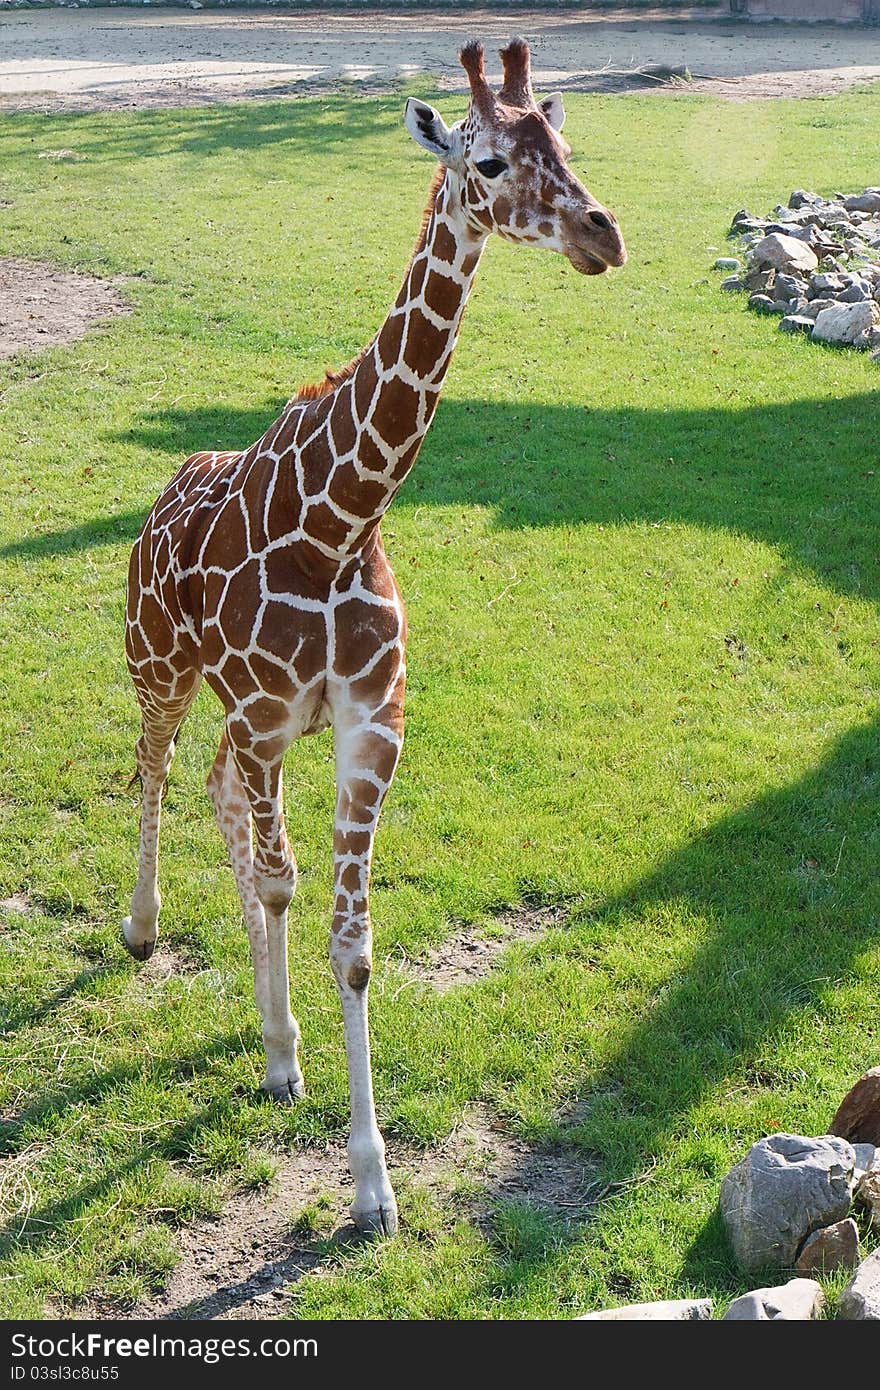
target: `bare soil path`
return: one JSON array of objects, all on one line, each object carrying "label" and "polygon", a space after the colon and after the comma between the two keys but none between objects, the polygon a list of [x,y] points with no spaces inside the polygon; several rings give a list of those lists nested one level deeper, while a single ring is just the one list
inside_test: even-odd
[{"label": "bare soil path", "polygon": [[189,10],[105,9],[13,11],[0,4],[0,108],[49,110],[171,106],[309,92],[342,82],[359,82],[374,91],[423,72],[449,90],[463,90],[464,76],[454,58],[461,41],[478,32],[491,50],[513,33],[525,32],[533,49],[536,86],[609,91],[633,85],[619,71],[650,65],[687,66],[696,77],[687,90],[710,90],[735,99],[832,93],[856,83],[880,79],[880,30],[816,25],[746,25],[698,7],[674,17],[658,12],[627,13],[611,10],[412,12],[193,12]]}]

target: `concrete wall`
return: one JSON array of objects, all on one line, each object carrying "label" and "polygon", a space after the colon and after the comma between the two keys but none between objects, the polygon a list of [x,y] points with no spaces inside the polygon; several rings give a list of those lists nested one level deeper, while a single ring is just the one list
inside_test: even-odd
[{"label": "concrete wall", "polygon": [[750,19],[853,22],[859,22],[868,17],[865,0],[747,0],[745,12]]}]

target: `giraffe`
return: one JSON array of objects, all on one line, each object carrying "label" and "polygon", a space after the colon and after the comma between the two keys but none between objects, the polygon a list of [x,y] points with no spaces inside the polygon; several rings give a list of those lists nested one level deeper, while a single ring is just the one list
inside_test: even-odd
[{"label": "giraffe", "polygon": [[142,797],[137,881],[122,936],[131,955],[146,960],[155,948],[160,901],[157,880],[161,802],[179,728],[204,678],[225,706],[225,727],[207,785],[233,868],[249,940],[266,1058],[263,1091],[288,1105],[304,1093],[288,979],[287,910],[296,888],[296,865],[286,831],[282,805],[282,757],[293,739],[333,726],[335,759],[334,894],[329,957],[341,1001],[351,1109],[348,1157],[355,1188],[352,1218],[364,1232],[391,1235],[397,1230],[397,1212],[373,1099],[367,1005],[371,963],[369,875],[378,816],[400,758],[403,730],[406,624],[401,598],[383,547],[379,522],[414,462],[433,416],[481,254],[490,235],[563,253],[579,273],[597,274],[627,261],[617,222],[568,168],[562,99],[557,93],[537,103],[531,90],[529,46],[518,38],[502,49],[503,84],[496,94],[487,80],[482,44],[471,40],[458,54],[471,87],[467,115],[450,129],[432,106],[410,98],[403,119],[412,138],[439,160],[418,239],[400,293],[376,336],[352,362],[296,394],[259,440],[245,450],[196,453],[183,464],[149,514],[132,552],[127,588],[126,655],[143,717],[136,753]]}]

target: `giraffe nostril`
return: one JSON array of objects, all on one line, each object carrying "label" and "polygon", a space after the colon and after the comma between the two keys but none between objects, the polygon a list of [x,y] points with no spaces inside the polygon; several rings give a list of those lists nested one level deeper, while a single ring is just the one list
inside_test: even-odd
[{"label": "giraffe nostril", "polygon": [[608,231],[612,230],[614,224],[612,218],[606,214],[598,211],[589,211],[587,220],[600,230]]}]

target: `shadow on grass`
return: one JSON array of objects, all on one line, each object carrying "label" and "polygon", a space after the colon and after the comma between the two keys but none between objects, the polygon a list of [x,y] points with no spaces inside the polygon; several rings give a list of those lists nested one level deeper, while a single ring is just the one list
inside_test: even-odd
[{"label": "shadow on grass", "polygon": [[[232,152],[246,158],[270,149],[281,173],[299,181],[308,165],[321,158],[356,148],[359,165],[373,153],[377,169],[387,169],[387,158],[375,154],[389,128],[402,122],[404,101],[403,88],[378,97],[362,93],[357,84],[339,84],[340,91],[327,91],[313,101],[291,100],[305,84],[292,81],[288,88],[268,87],[240,104],[228,104],[228,94],[218,93],[214,103],[173,110],[110,111],[105,113],[65,112],[62,120],[79,157],[99,158],[108,164],[179,155],[192,156],[200,160]],[[9,114],[9,131],[18,142],[29,128],[45,137],[47,124],[57,125],[58,115]],[[464,109],[463,96],[451,98]],[[352,113],[352,101],[356,103],[355,119]]]},{"label": "shadow on grass", "polygon": [[[880,597],[880,574],[875,521],[880,501],[880,463],[868,443],[880,436],[880,391],[840,400],[808,400],[738,409],[603,410],[448,399],[442,403],[417,465],[394,506],[398,507],[478,505],[492,511],[500,529],[578,524],[684,523],[743,535],[776,547],[788,562],[813,571],[819,581],[845,595]],[[241,411],[218,406],[152,412],[120,438],[170,456],[169,477],[184,457],[200,449],[245,447],[262,434],[284,403],[275,399]],[[143,514],[128,512],[90,519],[68,529],[9,543],[0,549],[0,557],[60,554],[135,538]]]},{"label": "shadow on grass", "polygon": [[[700,834],[621,895],[595,907],[574,929],[594,963],[611,942],[632,937],[641,921],[659,921],[665,906],[705,924],[701,942],[683,964],[672,968],[602,1069],[571,1080],[572,1102],[543,1142],[548,1167],[555,1161],[547,1141],[578,1149],[597,1166],[600,1197],[588,1219],[561,1226],[556,1221],[535,1224],[532,1249],[497,1255],[500,1281],[508,1295],[523,1292],[543,1278],[545,1264],[605,1219],[609,1205],[627,1201],[633,1186],[662,1180],[663,1154],[678,1151],[679,1187],[701,1188],[708,1173],[715,1188],[725,1172],[716,1149],[702,1150],[694,1110],[737,1094],[754,1101],[763,1096],[773,1129],[799,1128],[784,1092],[794,1077],[809,1096],[809,1081],[785,1055],[797,1050],[797,1034],[819,1033],[822,1053],[834,1065],[835,990],[856,979],[880,941],[880,887],[875,868],[880,852],[880,726],[872,722],[845,734],[822,763],[801,781],[771,793]],[[669,1272],[677,1284],[707,1291],[742,1292],[743,1283],[715,1208],[684,1251],[680,1268]],[[852,1079],[878,1060],[868,1032],[863,1053],[846,1059]],[[817,1132],[830,1122],[840,1096],[822,1096],[818,1079],[811,1098],[822,1113]],[[642,1296],[623,1274],[615,1291],[623,1302]],[[536,968],[554,954],[550,942],[531,949]],[[559,939],[566,960],[578,960],[571,939]],[[761,1134],[748,1133],[737,1153]]]}]

